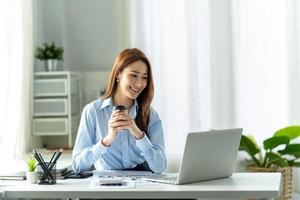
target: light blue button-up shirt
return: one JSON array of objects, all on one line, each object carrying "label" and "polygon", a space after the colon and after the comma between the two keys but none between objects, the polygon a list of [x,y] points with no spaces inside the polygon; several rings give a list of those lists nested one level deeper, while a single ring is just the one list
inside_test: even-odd
[{"label": "light blue button-up shirt", "polygon": [[[113,105],[111,97],[106,99],[99,99],[85,106],[83,110],[72,157],[72,164],[74,171],[78,173],[82,171],[87,170],[94,164],[95,169],[99,170],[114,169],[126,169],[133,168],[146,161],[151,170],[156,173],[160,173],[164,171],[166,167],[166,159],[165,154],[163,130],[161,121],[156,111],[152,107],[150,110],[150,118],[147,132],[148,136],[145,135],[142,139],[137,140],[127,129],[119,132],[117,137],[109,147],[102,145],[101,141],[108,133],[108,122],[112,112]],[[138,108],[136,99],[129,113],[133,119],[136,117]]]}]

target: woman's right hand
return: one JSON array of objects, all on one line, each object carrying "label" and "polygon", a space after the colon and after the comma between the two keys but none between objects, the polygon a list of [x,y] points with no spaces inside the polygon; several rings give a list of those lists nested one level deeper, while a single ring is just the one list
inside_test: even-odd
[{"label": "woman's right hand", "polygon": [[112,112],[110,119],[108,123],[108,134],[107,136],[103,138],[102,143],[103,145],[108,146],[117,138],[118,132],[122,130],[127,126],[129,122],[127,120],[123,120],[125,119],[125,115],[127,111],[121,111],[117,110]]}]

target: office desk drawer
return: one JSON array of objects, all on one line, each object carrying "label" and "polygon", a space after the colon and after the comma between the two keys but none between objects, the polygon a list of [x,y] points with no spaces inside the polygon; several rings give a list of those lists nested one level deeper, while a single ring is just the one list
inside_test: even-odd
[{"label": "office desk drawer", "polygon": [[68,114],[68,108],[67,99],[61,98],[57,99],[35,99],[34,102],[34,116],[67,116]]},{"label": "office desk drawer", "polygon": [[33,120],[33,134],[36,135],[68,135],[68,119],[66,118],[36,118],[34,119]]},{"label": "office desk drawer", "polygon": [[34,80],[34,97],[42,97],[61,96],[67,96],[68,92],[68,88],[67,81],[66,79],[47,79],[43,80]]}]

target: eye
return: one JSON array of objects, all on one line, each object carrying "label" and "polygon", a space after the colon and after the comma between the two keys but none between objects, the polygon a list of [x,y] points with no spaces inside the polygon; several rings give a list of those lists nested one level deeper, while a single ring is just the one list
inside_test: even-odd
[{"label": "eye", "polygon": [[130,74],[131,77],[137,78],[137,75],[135,74]]},{"label": "eye", "polygon": [[142,77],[142,79],[147,80],[149,78],[147,77]]}]

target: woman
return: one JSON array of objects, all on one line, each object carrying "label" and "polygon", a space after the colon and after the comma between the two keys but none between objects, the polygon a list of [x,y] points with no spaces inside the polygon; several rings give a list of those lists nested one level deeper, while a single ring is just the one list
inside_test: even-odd
[{"label": "woman", "polygon": [[[154,87],[150,63],[144,53],[138,49],[134,48],[124,50],[117,56],[110,75],[108,86],[104,95],[99,99],[85,106],[83,111],[75,145],[73,151],[73,157],[72,164],[74,171],[79,172],[90,169],[94,165],[95,169],[99,170],[108,169],[123,169],[148,170],[156,173],[160,173],[164,171],[166,167],[166,160],[164,148],[164,141],[162,123],[156,111],[150,106],[154,93]],[[126,108],[125,112],[113,110],[114,106],[122,105]]]}]

